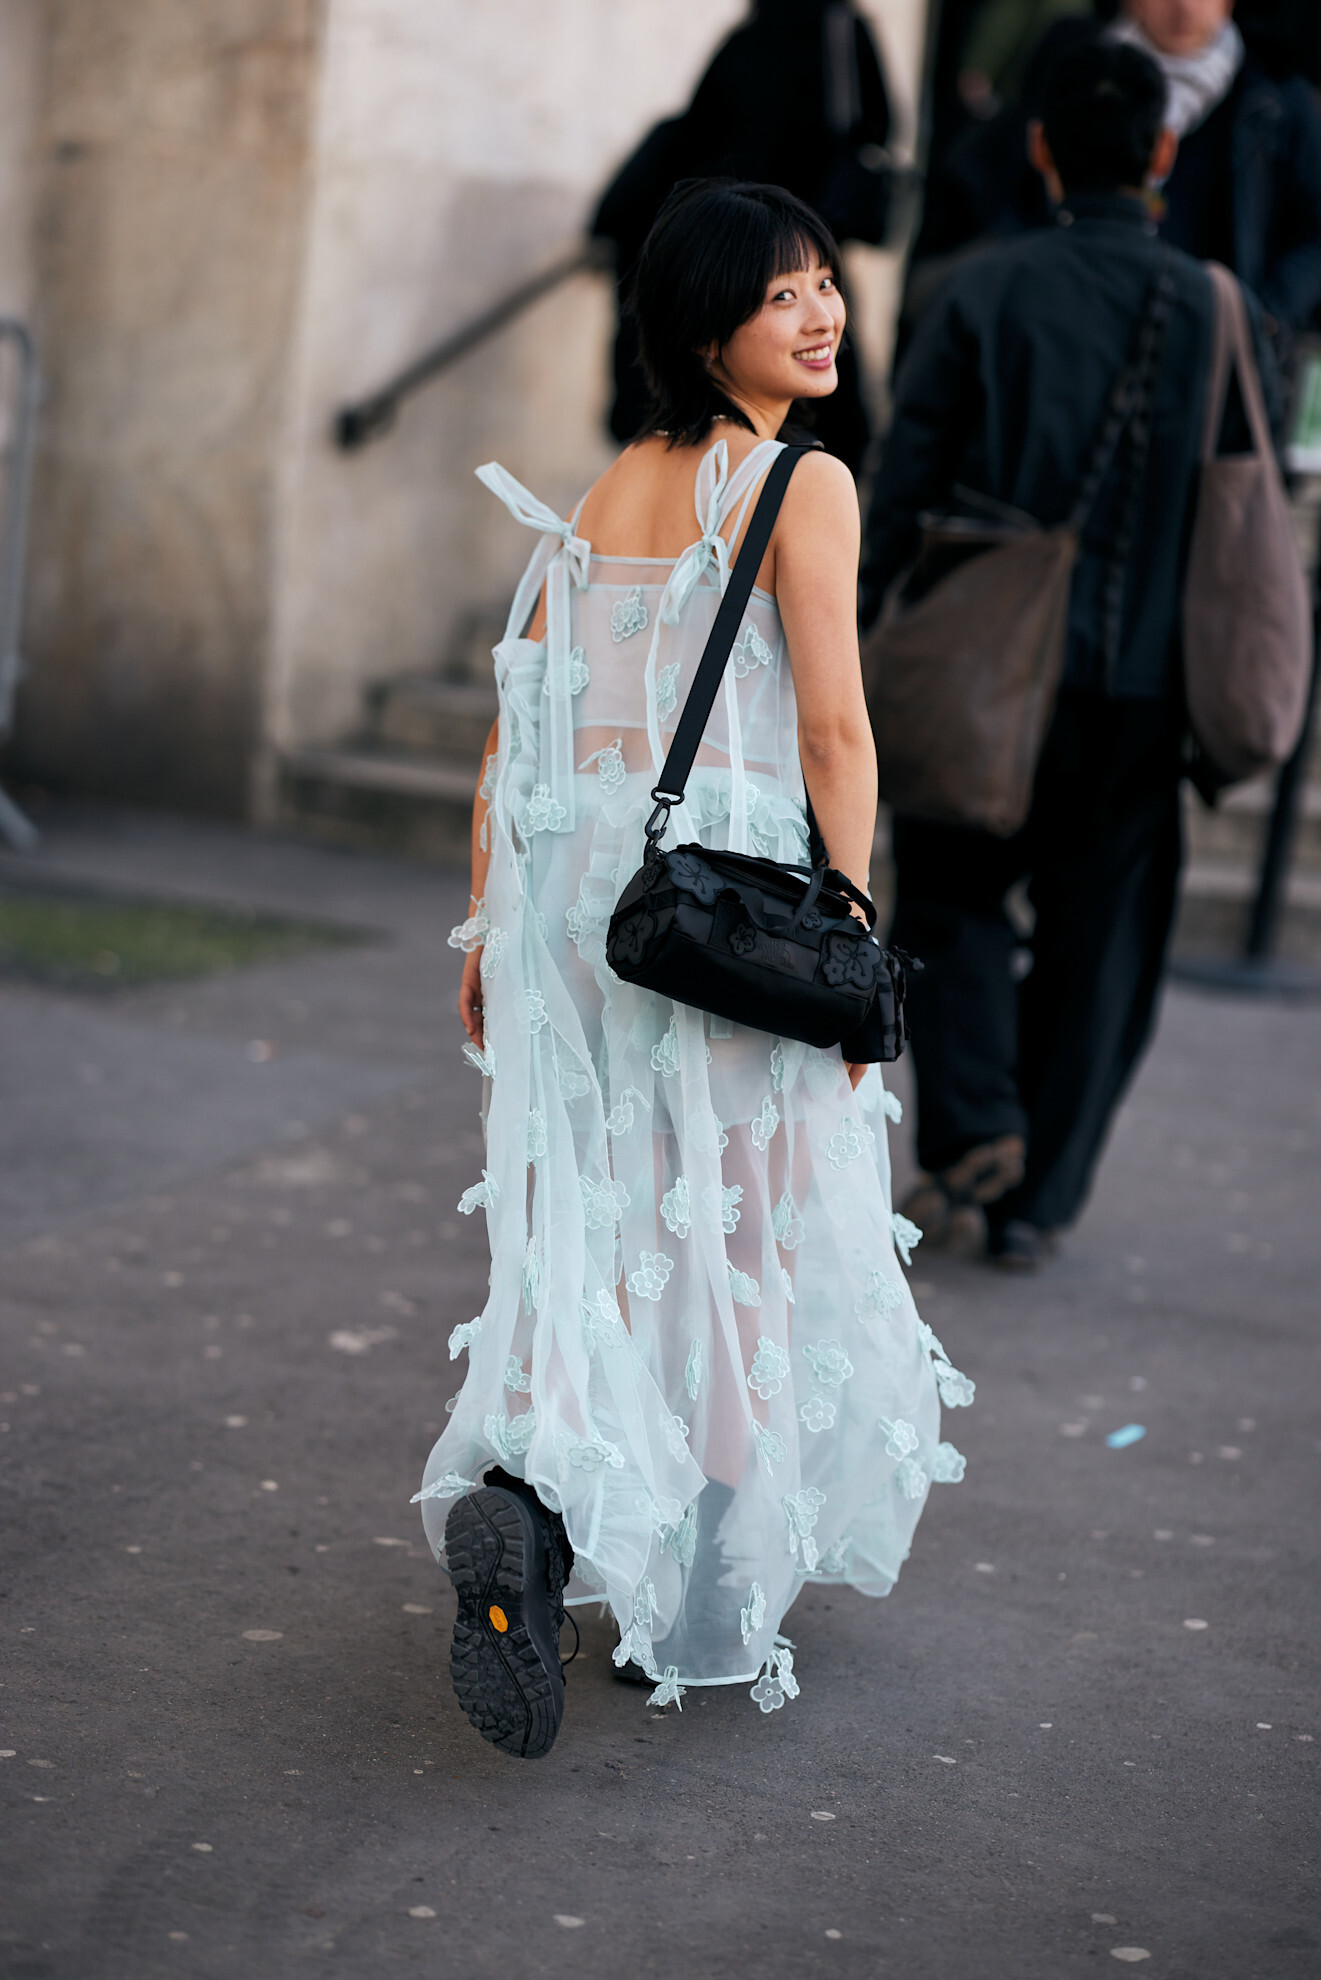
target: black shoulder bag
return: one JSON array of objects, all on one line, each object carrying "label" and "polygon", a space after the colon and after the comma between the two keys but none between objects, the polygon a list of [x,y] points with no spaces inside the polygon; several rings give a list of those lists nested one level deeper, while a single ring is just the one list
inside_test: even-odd
[{"label": "black shoulder bag", "polygon": [[[831,867],[808,802],[811,866],[792,866],[690,843],[666,853],[661,846],[671,807],[681,799],[790,476],[806,448],[785,448],[772,466],[734,566],[655,790],[644,864],[626,886],[610,919],[606,952],[610,967],[622,980],[746,1026],[823,1048],[841,1046],[846,1061],[858,1063],[897,1059],[908,1041],[904,1015],[904,957],[882,950],[873,935],[876,907],[841,873]],[[855,905],[866,917],[865,926],[850,910]]]}]

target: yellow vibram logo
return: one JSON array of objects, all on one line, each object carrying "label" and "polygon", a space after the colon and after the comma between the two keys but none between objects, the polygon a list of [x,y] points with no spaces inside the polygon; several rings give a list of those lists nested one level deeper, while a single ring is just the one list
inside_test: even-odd
[{"label": "yellow vibram logo", "polygon": [[490,1622],[496,1631],[500,1633],[506,1633],[509,1627],[507,1617],[504,1611],[498,1606],[492,1606],[488,1613]]}]

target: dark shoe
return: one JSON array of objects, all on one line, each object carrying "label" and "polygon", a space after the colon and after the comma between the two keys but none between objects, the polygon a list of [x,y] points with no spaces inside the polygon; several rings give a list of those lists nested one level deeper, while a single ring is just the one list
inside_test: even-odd
[{"label": "dark shoe", "polygon": [[1011,1219],[1003,1224],[992,1224],[988,1231],[987,1255],[991,1262],[1002,1270],[1024,1274],[1036,1272],[1057,1253],[1058,1245],[1056,1234],[1050,1230],[1037,1227],[1024,1221]]},{"label": "dark shoe", "polygon": [[563,1620],[564,1556],[560,1542],[561,1521],[540,1504],[528,1486],[481,1486],[454,1504],[446,1523],[446,1559],[459,1602],[451,1653],[451,1677],[459,1704],[480,1735],[504,1751],[528,1758],[544,1756],[555,1742],[563,1714],[564,1686],[558,1641]]},{"label": "dark shoe", "polygon": [[611,1670],[616,1681],[636,1686],[653,1685],[658,1682],[631,1659],[621,1667],[612,1663]]},{"label": "dark shoe", "polygon": [[923,1235],[922,1241],[926,1251],[939,1251],[955,1256],[978,1256],[984,1248],[986,1231],[985,1216],[977,1206],[955,1204],[946,1194],[937,1178],[923,1178],[898,1207],[901,1213],[917,1226]]},{"label": "dark shoe", "polygon": [[967,1251],[979,1246],[981,1231],[980,1209],[997,1200],[1022,1180],[1025,1161],[1025,1142],[1022,1136],[1010,1135],[973,1148],[941,1172],[922,1177],[900,1207],[902,1213],[921,1228],[927,1248]]},{"label": "dark shoe", "polygon": [[1022,1180],[1025,1167],[1026,1145],[1022,1135],[1006,1135],[970,1150],[956,1162],[941,1172],[939,1181],[953,1204],[960,1205],[973,1204],[985,1206],[997,1200]]}]

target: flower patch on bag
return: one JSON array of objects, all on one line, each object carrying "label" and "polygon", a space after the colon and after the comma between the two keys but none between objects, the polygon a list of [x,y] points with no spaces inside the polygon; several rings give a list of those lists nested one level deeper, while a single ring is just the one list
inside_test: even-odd
[{"label": "flower patch on bag", "polygon": [[680,851],[670,855],[666,863],[669,876],[676,886],[691,894],[703,905],[713,904],[720,889],[720,879],[705,862],[692,854]]},{"label": "flower patch on bag", "polygon": [[832,987],[838,988],[846,985],[865,992],[875,988],[877,974],[878,956],[874,945],[868,938],[841,933],[832,933],[826,937],[822,945],[821,975],[824,981]]},{"label": "flower patch on bag", "polygon": [[657,916],[645,907],[639,907],[622,923],[616,926],[609,943],[609,959],[613,965],[637,966],[642,963],[659,926]]}]

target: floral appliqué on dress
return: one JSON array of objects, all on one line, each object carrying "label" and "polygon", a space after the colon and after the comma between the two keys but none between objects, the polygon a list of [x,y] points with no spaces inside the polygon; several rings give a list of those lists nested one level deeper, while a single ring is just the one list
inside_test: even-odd
[{"label": "floral appliqu\u00e9 on dress", "polygon": [[610,626],[612,640],[618,644],[644,630],[649,622],[649,613],[642,600],[641,587],[635,586],[628,592],[623,600],[616,601],[612,608]]},{"label": "floral appliqu\u00e9 on dress", "polygon": [[747,1378],[748,1386],[765,1401],[779,1393],[790,1370],[789,1356],[786,1351],[768,1337],[762,1335],[758,1341],[751,1368]]},{"label": "floral appliqu\u00e9 on dress", "polygon": [[773,649],[749,622],[743,629],[741,637],[731,649],[731,664],[736,678],[745,678],[755,667],[768,665],[773,657]]}]

